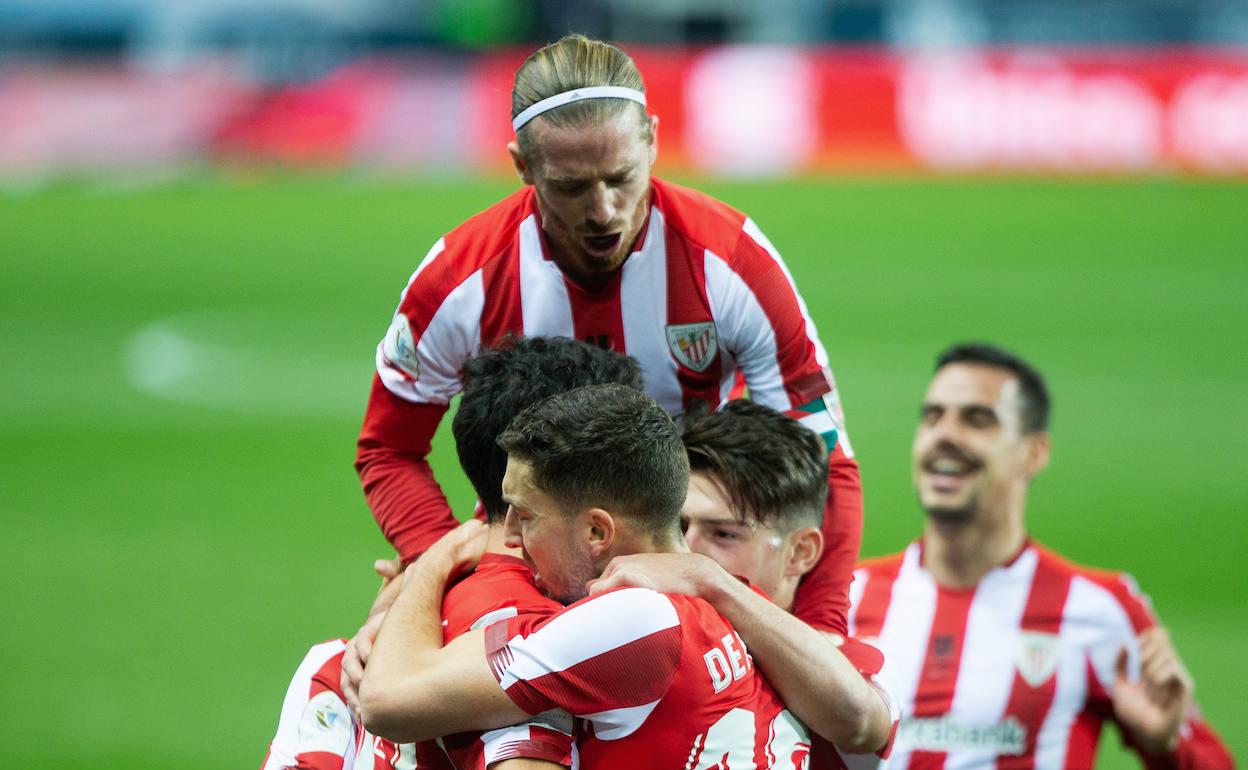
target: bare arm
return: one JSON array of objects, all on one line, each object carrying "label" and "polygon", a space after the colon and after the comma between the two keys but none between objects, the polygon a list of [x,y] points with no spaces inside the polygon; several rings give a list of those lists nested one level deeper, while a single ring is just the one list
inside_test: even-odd
[{"label": "bare arm", "polygon": [[460,539],[474,537],[485,526],[472,520],[433,546],[406,571],[402,590],[383,623],[368,662],[359,690],[361,716],[369,731],[400,743],[425,740],[458,732],[499,727],[523,721],[528,715],[511,701],[495,679],[486,661],[482,631],[469,632],[442,648],[441,605],[445,583],[462,562]]},{"label": "bare arm", "polygon": [[645,554],[615,558],[601,577],[590,586],[593,593],[624,585],[647,587],[658,591],[698,596],[710,602],[735,628],[745,642],[758,666],[790,711],[815,732],[847,753],[870,753],[887,743],[893,720],[883,696],[850,664],[831,639],[762,597],[706,556],[687,554]]}]

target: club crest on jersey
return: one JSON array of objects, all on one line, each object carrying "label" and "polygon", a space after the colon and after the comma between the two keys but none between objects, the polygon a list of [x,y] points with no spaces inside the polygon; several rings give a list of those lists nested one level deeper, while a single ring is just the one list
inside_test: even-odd
[{"label": "club crest on jersey", "polygon": [[413,380],[419,379],[419,359],[411,328],[407,316],[399,311],[395,316],[389,329],[383,341],[383,354],[386,360],[404,372]]},{"label": "club crest on jersey", "polygon": [[718,350],[716,328],[714,322],[703,322],[699,323],[671,325],[666,326],[667,338],[672,355],[681,365],[696,372],[704,372],[716,357]]},{"label": "club crest on jersey", "polygon": [[1034,688],[1039,687],[1052,677],[1058,664],[1060,648],[1059,637],[1055,634],[1040,632],[1022,631],[1019,636],[1018,647],[1016,654],[1016,665],[1020,675],[1027,684]]}]

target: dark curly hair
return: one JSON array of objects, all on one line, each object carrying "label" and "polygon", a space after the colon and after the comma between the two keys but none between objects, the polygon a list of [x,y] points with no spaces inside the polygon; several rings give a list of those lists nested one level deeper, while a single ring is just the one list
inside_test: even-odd
[{"label": "dark curly hair", "polygon": [[463,390],[452,425],[460,464],[474,488],[491,523],[501,523],[506,514],[506,505],[502,502],[501,487],[506,465],[506,454],[497,442],[498,437],[521,411],[546,397],[585,385],[613,383],[638,391],[643,387],[642,370],[636,360],[626,355],[567,338],[557,337],[534,337],[522,339],[508,337],[465,362],[462,375]]}]

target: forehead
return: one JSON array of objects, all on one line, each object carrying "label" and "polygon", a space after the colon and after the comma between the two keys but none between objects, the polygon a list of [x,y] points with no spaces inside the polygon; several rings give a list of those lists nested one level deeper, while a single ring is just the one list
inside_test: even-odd
[{"label": "forehead", "polygon": [[503,496],[510,499],[521,499],[533,489],[531,465],[524,461],[509,455],[504,476],[502,482],[502,488]]},{"label": "forehead", "polygon": [[701,518],[734,519],[731,507],[722,487],[712,476],[700,471],[693,471],[689,477],[689,484],[686,499],[681,512],[685,517]]},{"label": "forehead", "polygon": [[1000,367],[986,365],[954,363],[944,366],[936,373],[928,387],[924,401],[928,404],[952,407],[975,405],[989,406],[999,413],[1017,414],[1021,407],[1021,396],[1018,379],[1012,372]]},{"label": "forehead", "polygon": [[555,127],[541,116],[531,123],[532,141],[542,159],[542,170],[545,175],[554,177],[579,176],[613,172],[635,164],[646,157],[648,145],[642,134],[637,110],[626,108],[623,112],[597,124],[566,128]]}]

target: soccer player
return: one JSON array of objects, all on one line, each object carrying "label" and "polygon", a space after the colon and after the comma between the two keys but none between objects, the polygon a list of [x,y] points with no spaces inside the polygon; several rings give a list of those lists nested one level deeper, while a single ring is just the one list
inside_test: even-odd
[{"label": "soccer player", "polygon": [[797,591],[795,612],[818,629],[844,634],[849,584],[859,548],[862,512],[860,485],[826,354],[780,254],[753,221],[718,200],[650,176],[657,150],[658,117],[647,115],[642,77],[627,53],[607,43],[573,34],[532,54],[518,70],[511,100],[515,140],[507,147],[524,187],[446,234],[433,245],[412,276],[376,354],[377,368],[355,458],[368,503],[387,538],[407,563],[456,524],[425,457],[438,424],[459,388],[461,365],[480,347],[508,334],[566,336],[632,355],[642,363],[648,392],[672,415],[699,401],[720,405],[741,373],[753,399],[779,410],[792,412],[824,435],[832,451],[824,555]]},{"label": "soccer player", "polygon": [[[464,391],[452,426],[461,465],[475,489],[491,527],[487,550],[475,572],[449,589],[443,607],[443,634],[448,641],[468,630],[507,616],[548,614],[562,607],[538,591],[528,566],[503,544],[502,523],[507,512],[500,493],[507,457],[495,440],[521,410],[545,397],[587,384],[617,383],[640,391],[642,384],[640,366],[630,357],[565,338],[531,338],[507,341],[470,359],[464,366]],[[340,639],[314,646],[299,668],[288,691],[278,729],[263,770],[291,767],[327,770],[377,768],[447,767],[447,754],[459,770],[479,770],[507,759],[530,758],[566,766],[572,764],[571,717],[554,714],[484,735],[472,733],[445,737],[441,748],[431,744],[396,744],[366,732],[348,707],[354,692],[342,670],[361,665],[357,652]],[[380,622],[387,598],[380,598],[365,629]],[[515,770],[520,766],[513,762],[504,767]]]},{"label": "soccer player", "polygon": [[1218,770],[1234,766],[1226,748],[1200,717],[1192,698],[1192,680],[1133,580],[1125,574],[1095,570],[1070,563],[1029,539],[1023,519],[1029,482],[1046,467],[1050,453],[1049,398],[1042,376],[1024,361],[996,347],[957,344],[940,355],[922,405],[912,451],[914,478],[927,519],[921,538],[899,554],[864,563],[854,583],[851,633],[875,639],[887,658],[881,677],[905,712],[889,767],[905,769],[993,766],[1000,768],[1091,768],[1102,724],[1112,720],[1146,767]]},{"label": "soccer player", "polygon": [[[701,599],[629,587],[583,599],[548,619],[514,618],[461,636],[443,649],[437,614],[445,581],[462,561],[463,527],[434,546],[405,572],[405,585],[383,625],[360,689],[362,714],[368,727],[400,740],[508,724],[551,708],[563,708],[584,720],[585,728],[578,742],[583,766],[598,768],[677,767],[799,767],[809,747],[804,726],[790,715],[757,671],[733,627]],[[590,386],[552,397],[523,412],[499,439],[509,457],[503,484],[509,542],[520,545],[547,593],[568,602],[586,596],[586,586],[615,554],[685,550],[678,514],[688,486],[688,465],[675,424],[650,397],[619,386]]]},{"label": "soccer player", "polygon": [[[591,593],[627,585],[691,594],[706,599],[738,629],[760,668],[791,711],[817,735],[836,740],[843,751],[816,739],[811,752],[811,767],[869,766],[879,761],[850,753],[888,756],[887,733],[864,731],[854,716],[878,712],[875,720],[895,725],[898,716],[891,700],[874,679],[883,660],[878,650],[849,638],[838,650],[790,613],[799,579],[815,565],[822,547],[821,523],[826,495],[826,450],[816,434],[767,406],[737,399],[716,413],[687,413],[682,438],[691,468],[689,488],[681,516],[691,554],[645,554],[615,558],[591,588]],[[787,656],[795,662],[782,669],[774,665],[778,651],[795,646],[805,638],[804,654]],[[863,687],[845,665],[846,658],[872,686]],[[771,603],[736,578],[744,578],[770,598]]]}]

